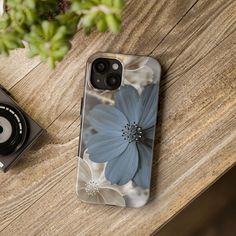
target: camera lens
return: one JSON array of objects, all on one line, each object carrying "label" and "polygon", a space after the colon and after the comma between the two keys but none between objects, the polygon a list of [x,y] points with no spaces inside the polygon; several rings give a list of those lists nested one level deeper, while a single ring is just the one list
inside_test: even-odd
[{"label": "camera lens", "polygon": [[119,75],[115,74],[112,74],[108,76],[106,82],[107,86],[108,84],[109,89],[113,90],[118,88],[120,86],[121,82],[121,77]]},{"label": "camera lens", "polygon": [[0,144],[3,143],[4,143],[11,137],[12,133],[12,126],[10,122],[4,117],[0,116]]},{"label": "camera lens", "polygon": [[97,63],[95,67],[98,73],[99,72],[104,72],[104,71],[106,67],[105,63],[101,62]]},{"label": "camera lens", "polygon": [[25,141],[27,136],[27,126],[26,121],[23,115],[19,110],[12,106],[7,104],[0,104],[0,155],[7,155],[16,151],[20,148],[21,148]]},{"label": "camera lens", "polygon": [[3,133],[3,128],[0,124],[0,134]]},{"label": "camera lens", "polygon": [[95,72],[100,73],[104,73],[106,71],[107,67],[107,66],[106,62],[101,60],[97,60],[96,62],[95,60],[94,66]]}]

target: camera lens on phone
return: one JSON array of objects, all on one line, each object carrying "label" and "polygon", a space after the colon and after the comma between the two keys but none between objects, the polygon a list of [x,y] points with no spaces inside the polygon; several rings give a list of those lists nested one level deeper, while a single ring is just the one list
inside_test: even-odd
[{"label": "camera lens on phone", "polygon": [[97,73],[104,73],[106,71],[107,67],[106,63],[103,61],[98,61],[94,63],[94,68]]},{"label": "camera lens on phone", "polygon": [[110,87],[109,88],[113,90],[118,88],[120,86],[121,82],[121,77],[119,75],[115,74],[112,74],[108,76],[106,80],[106,84]]}]

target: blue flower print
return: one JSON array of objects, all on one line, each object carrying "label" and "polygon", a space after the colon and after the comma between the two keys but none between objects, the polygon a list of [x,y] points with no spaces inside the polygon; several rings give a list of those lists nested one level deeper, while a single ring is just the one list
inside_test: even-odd
[{"label": "blue flower print", "polygon": [[91,125],[97,132],[88,141],[88,152],[92,161],[99,163],[107,162],[105,170],[105,176],[112,184],[123,185],[133,180],[135,184],[145,189],[149,188],[152,160],[152,147],[156,120],[157,104],[157,84],[151,84],[144,87],[144,88],[140,96],[138,92],[134,87],[127,85],[121,87],[115,94],[115,106],[101,105],[96,105],[91,111],[89,115],[89,121]]}]

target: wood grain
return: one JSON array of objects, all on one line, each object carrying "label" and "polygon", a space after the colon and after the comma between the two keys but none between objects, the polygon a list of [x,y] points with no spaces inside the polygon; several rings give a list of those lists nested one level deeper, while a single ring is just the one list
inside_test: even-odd
[{"label": "wood grain", "polygon": [[[118,35],[94,33],[87,37],[79,31],[73,41],[73,48],[62,63],[53,71],[36,59],[30,60],[24,56],[24,51],[18,50],[9,58],[0,58],[0,83],[8,88],[20,105],[48,131],[39,141],[21,160],[12,170],[5,174],[0,173],[0,235],[133,235],[149,235],[163,225],[236,163],[236,30],[236,2],[228,0],[207,1],[203,0],[182,0],[172,1],[168,0],[150,1],[128,1],[124,16],[124,24],[122,32]],[[152,181],[152,195],[150,203],[142,209],[124,209],[113,207],[87,205],[80,202],[75,195],[76,157],[80,124],[80,101],[83,89],[84,69],[87,58],[97,51],[103,51],[150,55],[158,58],[163,66],[163,76],[161,84],[160,109]]]}]

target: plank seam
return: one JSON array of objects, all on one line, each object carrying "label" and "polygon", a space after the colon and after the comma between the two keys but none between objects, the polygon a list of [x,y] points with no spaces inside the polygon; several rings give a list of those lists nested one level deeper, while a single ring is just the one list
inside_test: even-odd
[{"label": "plank seam", "polygon": [[[153,48],[152,50],[149,54],[149,56],[157,49],[166,38],[178,25],[185,17],[194,7],[199,1],[200,0],[196,0],[193,4],[184,14],[180,19],[169,31],[158,44],[155,48],[154,46],[154,50]],[[155,34],[153,37],[154,37],[157,35]],[[158,31],[157,33],[159,33]]]}]

